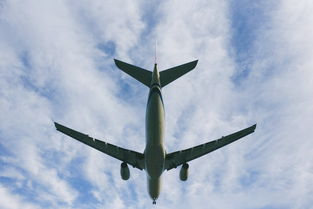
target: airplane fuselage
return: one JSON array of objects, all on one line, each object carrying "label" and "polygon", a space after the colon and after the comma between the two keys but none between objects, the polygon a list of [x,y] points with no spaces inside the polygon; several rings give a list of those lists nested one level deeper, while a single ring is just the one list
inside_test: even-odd
[{"label": "airplane fuselage", "polygon": [[148,191],[150,196],[154,202],[158,198],[160,191],[161,179],[161,175],[164,169],[165,154],[166,155],[163,143],[164,133],[165,119],[164,106],[161,91],[159,73],[155,64],[147,103],[146,114],[146,147],[144,152],[145,158],[145,168],[147,175],[147,179]]}]

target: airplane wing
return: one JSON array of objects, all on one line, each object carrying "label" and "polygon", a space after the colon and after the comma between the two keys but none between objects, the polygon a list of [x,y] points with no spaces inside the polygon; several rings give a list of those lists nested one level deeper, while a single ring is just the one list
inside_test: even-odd
[{"label": "airplane wing", "polygon": [[79,132],[64,126],[55,122],[54,122],[56,129],[61,132],[79,141],[100,151],[115,158],[133,166],[141,170],[144,169],[144,155],[141,153],[119,147],[99,140],[88,136],[88,135]]},{"label": "airplane wing", "polygon": [[256,127],[256,123],[255,125],[234,133],[227,136],[223,136],[222,138],[206,143],[187,149],[170,153],[166,155],[165,164],[165,165],[164,169],[169,170],[190,161],[200,157],[220,148],[229,144],[237,140],[254,132],[254,131]]}]

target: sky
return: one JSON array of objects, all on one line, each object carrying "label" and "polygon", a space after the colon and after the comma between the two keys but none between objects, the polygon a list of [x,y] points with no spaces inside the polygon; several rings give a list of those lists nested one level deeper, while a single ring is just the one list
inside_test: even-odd
[{"label": "sky", "polygon": [[[0,0],[0,209],[72,208],[93,209],[99,208],[128,209],[136,208],[289,209],[311,209],[313,204],[313,44],[313,2],[308,0],[265,0],[261,1],[235,0],[156,1],[68,0],[43,1],[27,0]],[[148,93],[148,88],[114,67],[114,57],[152,71],[154,61],[154,49],[156,39],[158,69],[162,70],[198,59],[198,64],[195,69],[162,89],[166,115],[165,147],[168,153],[187,148],[219,138],[257,123],[256,132],[234,143],[190,163],[188,182],[179,181],[179,168],[164,172],[162,176],[162,190],[156,206],[152,206],[152,202],[148,195],[145,172],[130,167],[131,178],[126,182],[121,179],[119,161],[82,144],[56,131],[53,125],[55,121],[104,141],[143,153],[145,145],[145,111]]]}]

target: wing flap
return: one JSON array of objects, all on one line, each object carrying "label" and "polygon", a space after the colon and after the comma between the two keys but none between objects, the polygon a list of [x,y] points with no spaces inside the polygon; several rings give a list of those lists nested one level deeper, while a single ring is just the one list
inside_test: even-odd
[{"label": "wing flap", "polygon": [[57,130],[81,142],[102,152],[110,156],[127,163],[141,170],[144,169],[144,155],[135,151],[130,150],[119,147],[109,143],[104,142],[100,140],[90,137],[86,134],[82,133],[79,132],[64,126],[55,122],[55,126]]},{"label": "wing flap", "polygon": [[255,125],[229,135],[216,140],[212,141],[187,149],[170,153],[166,155],[165,165],[165,169],[169,170],[190,161],[200,157],[213,151],[229,144],[237,140],[254,132],[254,131],[256,127],[256,123]]}]

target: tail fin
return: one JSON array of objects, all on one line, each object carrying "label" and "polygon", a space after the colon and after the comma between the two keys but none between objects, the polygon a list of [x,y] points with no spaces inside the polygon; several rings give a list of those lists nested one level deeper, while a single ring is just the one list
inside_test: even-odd
[{"label": "tail fin", "polygon": [[152,76],[152,72],[141,68],[124,62],[114,59],[115,63],[118,68],[134,78],[145,85],[149,87],[150,87]]},{"label": "tail fin", "polygon": [[196,67],[198,60],[196,60],[185,64],[174,67],[160,72],[160,77],[161,87],[163,87],[180,77],[190,71]]}]

